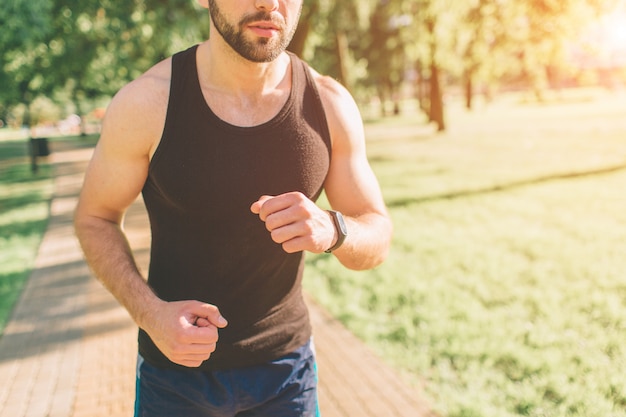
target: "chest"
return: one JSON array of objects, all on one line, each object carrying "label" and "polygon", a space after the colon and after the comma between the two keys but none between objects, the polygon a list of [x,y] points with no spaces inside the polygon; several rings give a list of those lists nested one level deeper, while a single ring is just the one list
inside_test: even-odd
[{"label": "chest", "polygon": [[249,206],[263,194],[272,195],[298,191],[315,200],[321,192],[330,164],[330,140],[322,108],[312,84],[305,82],[306,74],[303,67],[297,66],[291,83],[286,83],[284,88],[275,88],[268,94],[260,94],[261,102],[235,101],[218,94],[207,94],[198,81],[193,62],[174,61],[174,72],[181,75],[172,78],[178,82],[172,85],[165,126],[159,146],[151,162],[148,179],[143,191],[148,204],[161,207],[170,214],[183,220],[190,215],[203,218],[222,218],[231,214],[249,215]]},{"label": "chest", "polygon": [[261,125],[271,120],[278,114],[288,101],[289,97],[289,89],[280,89],[255,97],[235,97],[215,92],[208,89],[202,89],[202,94],[205,101],[208,106],[217,117],[229,124],[240,127],[249,127]]},{"label": "chest", "polygon": [[323,187],[330,163],[329,148],[321,135],[313,127],[288,117],[280,123],[275,120],[261,127],[247,128],[226,127],[195,123],[191,120],[179,125],[179,129],[173,129],[163,139],[165,145],[158,159],[154,160],[149,175],[150,189],[158,194],[158,199],[174,211],[186,215],[200,213],[207,218],[222,218],[229,215],[243,216],[249,213],[249,206],[262,195],[275,195],[295,191],[301,192],[313,200],[317,199]]}]

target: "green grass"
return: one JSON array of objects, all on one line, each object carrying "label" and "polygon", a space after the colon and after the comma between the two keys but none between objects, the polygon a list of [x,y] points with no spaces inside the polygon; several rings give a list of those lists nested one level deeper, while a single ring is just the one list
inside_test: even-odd
[{"label": "green grass", "polygon": [[500,102],[470,115],[450,104],[450,132],[437,136],[407,117],[367,124],[369,153],[396,225],[393,246],[388,262],[371,272],[346,272],[330,255],[309,256],[305,286],[323,305],[392,364],[426,385],[426,392],[442,415],[451,417],[562,416],[626,416],[626,124],[626,97],[594,95],[542,105],[512,100]]},{"label": "green grass", "polygon": [[40,161],[38,174],[31,173],[29,160],[26,156],[26,145],[24,140],[2,140],[0,144],[0,335],[3,330],[10,313],[33,266],[38,248],[49,217],[49,203],[52,192],[51,167],[44,162]]}]

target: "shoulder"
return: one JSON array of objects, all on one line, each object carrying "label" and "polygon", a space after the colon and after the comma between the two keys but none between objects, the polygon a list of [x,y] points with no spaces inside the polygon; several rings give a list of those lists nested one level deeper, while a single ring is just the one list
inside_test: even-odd
[{"label": "shoulder", "polygon": [[152,67],[138,78],[128,84],[117,93],[115,100],[135,104],[156,105],[162,104],[163,99],[166,99],[169,89],[171,77],[171,62],[172,58],[168,58]]},{"label": "shoulder", "polygon": [[119,120],[130,119],[141,123],[146,117],[156,117],[153,113],[167,107],[171,74],[171,57],[155,65],[142,75],[122,88],[113,98],[107,110],[106,118],[114,117]]},{"label": "shoulder", "polygon": [[126,145],[135,145],[141,148],[150,149],[155,148],[163,130],[167,109],[171,76],[171,57],[154,66],[142,75],[122,88],[113,98],[107,109],[103,125],[102,139],[115,142],[124,141]]},{"label": "shoulder", "polygon": [[364,136],[362,118],[358,107],[353,97],[346,88],[333,78],[319,74],[318,72],[311,68],[311,73],[318,89],[328,122],[329,128],[333,142],[333,149],[338,144],[350,145],[363,140]]},{"label": "shoulder", "polygon": [[346,88],[337,81],[331,77],[323,75],[319,73],[309,66],[313,78],[319,91],[322,100],[325,106],[327,105],[331,107],[343,107],[346,105],[356,105],[351,95]]}]

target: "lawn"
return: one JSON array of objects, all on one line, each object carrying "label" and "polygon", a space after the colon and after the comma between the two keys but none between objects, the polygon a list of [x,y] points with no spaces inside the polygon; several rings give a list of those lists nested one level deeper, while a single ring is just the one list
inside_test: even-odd
[{"label": "lawn", "polygon": [[22,139],[1,139],[0,144],[0,336],[10,314],[12,308],[20,293],[24,283],[33,267],[38,248],[49,217],[49,203],[53,189],[51,175],[51,167],[46,162],[40,162],[37,174],[31,172],[30,162],[26,153],[26,141]]},{"label": "lawn", "polygon": [[518,97],[509,97],[469,114],[449,103],[450,132],[438,136],[408,116],[367,124],[369,157],[380,181],[395,224],[395,235],[390,257],[384,265],[370,272],[347,272],[329,255],[309,256],[305,286],[330,311],[399,370],[425,385],[426,392],[443,417],[566,416],[626,416],[626,154],[626,96],[582,91],[547,104],[526,103]]}]

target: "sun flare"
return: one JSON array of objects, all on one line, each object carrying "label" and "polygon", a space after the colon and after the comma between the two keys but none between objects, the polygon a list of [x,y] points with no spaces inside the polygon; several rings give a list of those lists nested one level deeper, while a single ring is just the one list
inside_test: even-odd
[{"label": "sun flare", "polygon": [[581,30],[579,39],[573,43],[572,50],[573,60],[581,65],[586,67],[621,68],[626,67],[626,1],[622,5],[592,21],[585,27]]},{"label": "sun flare", "polygon": [[601,18],[600,23],[603,33],[604,40],[608,43],[608,46],[614,49],[622,49],[626,48],[626,11],[616,11]]}]

